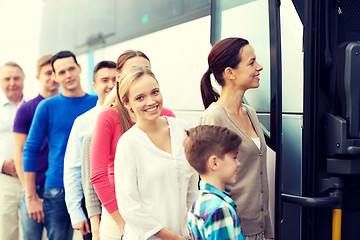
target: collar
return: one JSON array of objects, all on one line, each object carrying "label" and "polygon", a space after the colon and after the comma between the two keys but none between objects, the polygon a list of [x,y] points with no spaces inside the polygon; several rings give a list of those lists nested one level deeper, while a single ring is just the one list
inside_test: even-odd
[{"label": "collar", "polygon": [[0,106],[4,107],[7,106],[11,105],[14,106],[18,106],[18,107],[20,106],[25,102],[24,97],[23,97],[19,103],[19,104],[16,105],[10,101],[9,100],[8,98],[4,97],[4,98],[0,100]]},{"label": "collar", "polygon": [[225,201],[229,204],[235,209],[236,208],[236,204],[235,203],[232,199],[230,195],[226,192],[222,192],[218,189],[212,185],[205,182],[201,180],[200,179],[199,185],[199,189],[204,191],[205,192],[211,193],[218,196],[219,197]]}]

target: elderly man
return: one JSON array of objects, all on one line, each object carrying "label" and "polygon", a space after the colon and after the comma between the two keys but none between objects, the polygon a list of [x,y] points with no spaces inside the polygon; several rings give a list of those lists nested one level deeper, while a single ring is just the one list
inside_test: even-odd
[{"label": "elderly man", "polygon": [[18,235],[19,229],[18,225],[19,221],[18,216],[20,207],[20,203],[22,188],[16,172],[14,160],[14,143],[12,134],[15,115],[18,109],[24,101],[23,98],[23,93],[24,73],[21,67],[17,64],[13,62],[9,62],[0,67],[0,81],[2,90],[6,96],[5,101],[0,103],[0,164],[1,168],[0,181],[0,239],[3,240],[18,239]]}]

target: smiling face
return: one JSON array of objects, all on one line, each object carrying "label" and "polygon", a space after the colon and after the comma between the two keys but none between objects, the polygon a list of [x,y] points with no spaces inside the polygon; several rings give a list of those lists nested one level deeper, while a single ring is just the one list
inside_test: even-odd
[{"label": "smiling face", "polygon": [[21,69],[15,66],[6,66],[8,65],[1,67],[0,72],[0,81],[2,89],[6,97],[12,102],[17,103],[21,101],[23,95],[24,79],[24,75]]},{"label": "smiling face", "polygon": [[223,183],[228,184],[236,184],[237,170],[240,165],[240,163],[237,158],[237,152],[232,152],[234,153],[226,153],[222,159],[219,159],[218,163],[220,168],[219,172],[219,176]]},{"label": "smiling face", "polygon": [[150,121],[158,118],[162,109],[163,104],[163,100],[162,95],[160,91],[158,83],[152,76],[145,74],[133,81],[129,89],[128,94],[128,102],[124,102],[127,109],[134,112],[137,118],[137,122],[146,121]]},{"label": "smiling face", "polygon": [[76,63],[73,57],[68,57],[64,58],[61,58],[56,60],[53,64],[55,75],[56,81],[63,87],[64,93],[69,93],[81,90],[80,79],[81,68],[80,65],[76,64]]},{"label": "smiling face", "polygon": [[104,101],[106,96],[110,93],[114,86],[115,86],[116,82],[115,74],[116,70],[115,68],[102,68],[96,72],[94,78],[95,79],[93,85],[95,91],[98,95],[100,105],[101,103],[102,105]]},{"label": "smiling face", "polygon": [[250,89],[251,88],[255,88],[259,87],[259,83],[260,79],[259,77],[260,73],[263,69],[263,68],[256,60],[256,56],[254,50],[251,46],[251,45],[248,44],[244,46],[244,47],[240,49],[239,53],[241,57],[241,61],[235,69],[231,69],[232,71],[232,75],[235,80],[235,84],[239,86],[244,90]]},{"label": "smiling face", "polygon": [[42,66],[38,75],[36,76],[40,83],[43,90],[49,93],[58,92],[59,84],[59,83],[55,81],[55,77],[51,64],[47,64],[43,66]]}]

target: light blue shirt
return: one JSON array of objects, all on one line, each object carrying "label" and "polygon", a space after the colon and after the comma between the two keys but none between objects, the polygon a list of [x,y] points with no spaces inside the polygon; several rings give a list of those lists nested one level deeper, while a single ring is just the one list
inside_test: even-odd
[{"label": "light blue shirt", "polygon": [[2,171],[3,164],[7,159],[14,158],[14,147],[13,126],[16,113],[18,109],[25,101],[22,99],[20,103],[16,105],[12,103],[6,98],[2,101],[0,103],[0,170]]},{"label": "light blue shirt", "polygon": [[101,111],[101,105],[97,101],[97,105],[93,108],[76,118],[72,127],[68,142],[66,149],[64,161],[64,177],[65,199],[68,211],[71,219],[72,225],[86,220],[85,214],[81,206],[83,197],[83,192],[81,180],[82,147],[84,136],[93,131],[98,113]]}]

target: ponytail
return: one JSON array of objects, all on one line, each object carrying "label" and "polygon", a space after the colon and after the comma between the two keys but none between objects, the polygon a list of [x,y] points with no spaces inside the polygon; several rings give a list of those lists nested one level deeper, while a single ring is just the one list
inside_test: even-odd
[{"label": "ponytail", "polygon": [[116,98],[115,103],[113,106],[113,107],[118,113],[121,129],[122,134],[126,132],[128,130],[133,126],[133,123],[127,109],[126,108],[123,104],[120,97],[119,92],[119,82],[117,82],[116,85]]},{"label": "ponytail", "polygon": [[201,79],[201,83],[200,85],[202,98],[205,109],[209,107],[211,103],[216,102],[218,99],[220,95],[216,92],[212,86],[210,77],[211,73],[211,71],[212,70],[208,69]]},{"label": "ponytail", "polygon": [[223,77],[223,73],[226,68],[230,67],[235,69],[241,61],[240,51],[244,46],[248,44],[248,41],[242,38],[231,37],[221,40],[214,44],[208,56],[208,64],[209,68],[203,76],[201,80],[201,93],[203,102],[205,109],[212,103],[218,100],[220,96],[218,92],[212,87],[211,82],[210,75],[212,73],[216,81],[221,87],[225,86],[225,80]]}]

